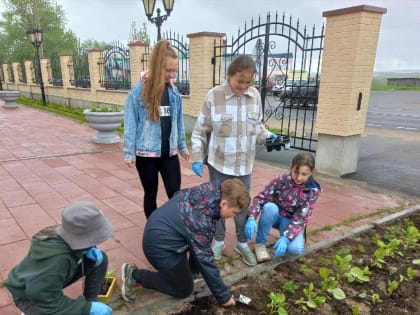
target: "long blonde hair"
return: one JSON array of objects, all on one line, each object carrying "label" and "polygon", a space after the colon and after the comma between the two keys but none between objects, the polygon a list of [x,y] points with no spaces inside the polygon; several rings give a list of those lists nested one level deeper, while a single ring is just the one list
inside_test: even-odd
[{"label": "long blonde hair", "polygon": [[144,87],[142,91],[142,100],[148,110],[149,115],[149,119],[155,121],[160,119],[160,114],[159,109],[162,97],[165,87],[165,83],[166,70],[165,68],[167,57],[177,59],[178,57],[175,50],[170,45],[170,41],[164,39],[157,42],[152,51],[149,67],[150,70],[144,82]]}]

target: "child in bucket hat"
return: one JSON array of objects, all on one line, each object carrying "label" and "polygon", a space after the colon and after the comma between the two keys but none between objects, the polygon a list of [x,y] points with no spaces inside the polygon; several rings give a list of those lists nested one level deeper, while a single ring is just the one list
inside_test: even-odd
[{"label": "child in bucket hat", "polygon": [[[28,255],[16,266],[11,270],[6,281],[6,286],[12,295],[16,306],[26,315],[59,314],[65,315],[70,314],[108,315],[112,314],[112,309],[107,305],[96,300],[102,286],[108,266],[107,255],[95,246],[107,240],[113,233],[113,228],[111,223],[97,207],[94,203],[87,201],[77,201],[62,210],[62,225],[46,227],[33,236]],[[81,278],[85,277],[83,295],[74,299],[63,295],[63,289]]]}]

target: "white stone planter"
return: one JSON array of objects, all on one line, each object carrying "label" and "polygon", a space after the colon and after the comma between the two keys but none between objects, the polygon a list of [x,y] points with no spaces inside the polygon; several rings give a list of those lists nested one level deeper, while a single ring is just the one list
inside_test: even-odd
[{"label": "white stone planter", "polygon": [[20,91],[10,90],[1,90],[0,93],[0,99],[4,101],[4,104],[2,104],[2,107],[7,108],[17,108],[18,106],[16,102],[16,100],[20,95]]},{"label": "white stone planter", "polygon": [[124,118],[124,111],[116,112],[93,112],[89,109],[84,110],[84,114],[90,126],[96,130],[97,132],[93,139],[94,142],[100,144],[108,144],[119,143],[121,140],[120,136],[115,132],[121,125]]}]

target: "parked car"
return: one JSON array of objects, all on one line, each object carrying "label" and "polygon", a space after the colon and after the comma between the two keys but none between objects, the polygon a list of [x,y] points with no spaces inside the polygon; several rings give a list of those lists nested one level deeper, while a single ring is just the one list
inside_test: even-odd
[{"label": "parked car", "polygon": [[81,75],[83,76],[79,76],[75,81],[75,85],[76,87],[85,88],[90,88],[91,86],[90,77],[86,75]]},{"label": "parked car", "polygon": [[318,102],[319,86],[319,80],[317,81],[295,80],[287,80],[284,85],[285,86],[280,87],[276,86],[273,90],[273,94],[279,98],[287,106],[302,106],[309,107],[316,106]]},{"label": "parked car", "polygon": [[50,83],[54,86],[61,86],[62,88],[63,84],[63,80],[59,78],[55,78],[51,80]]},{"label": "parked car", "polygon": [[190,85],[189,80],[179,80],[181,81],[176,81],[175,84],[177,87],[181,95],[189,95],[190,93]]}]

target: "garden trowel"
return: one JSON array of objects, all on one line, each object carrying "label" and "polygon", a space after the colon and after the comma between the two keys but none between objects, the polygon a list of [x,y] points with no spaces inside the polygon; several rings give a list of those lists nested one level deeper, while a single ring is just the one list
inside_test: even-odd
[{"label": "garden trowel", "polygon": [[238,294],[240,295],[234,298],[234,299],[236,303],[240,303],[245,305],[249,305],[251,302],[251,298],[248,297],[244,295],[240,294]]}]

